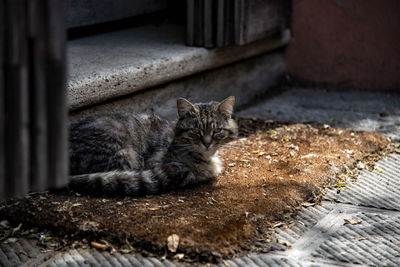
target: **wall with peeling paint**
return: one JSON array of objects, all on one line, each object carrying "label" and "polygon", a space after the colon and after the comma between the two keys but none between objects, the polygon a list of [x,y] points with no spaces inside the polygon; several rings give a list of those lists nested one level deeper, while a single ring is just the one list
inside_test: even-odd
[{"label": "wall with peeling paint", "polygon": [[300,78],[317,82],[340,84],[360,89],[391,89],[400,90],[400,0],[293,0],[292,28],[294,39],[288,47],[286,57],[288,73]]}]

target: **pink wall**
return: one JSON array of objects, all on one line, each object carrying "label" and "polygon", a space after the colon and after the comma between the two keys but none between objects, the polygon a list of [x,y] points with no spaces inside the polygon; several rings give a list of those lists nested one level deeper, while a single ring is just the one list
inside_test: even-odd
[{"label": "pink wall", "polygon": [[316,82],[339,83],[362,89],[393,89],[400,90],[400,0],[293,0],[292,32],[294,39],[288,47],[286,56],[287,68],[288,73],[300,78]]}]

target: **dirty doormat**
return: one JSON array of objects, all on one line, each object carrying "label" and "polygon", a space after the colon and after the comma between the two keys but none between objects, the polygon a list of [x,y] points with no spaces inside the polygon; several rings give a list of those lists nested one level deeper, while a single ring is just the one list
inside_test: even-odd
[{"label": "dirty doormat", "polygon": [[48,247],[56,250],[71,246],[76,247],[95,247],[99,249],[118,250],[125,253],[133,252],[191,261],[213,262],[229,257],[246,253],[250,251],[261,251],[265,252],[278,248],[270,236],[274,228],[289,223],[302,205],[312,205],[319,200],[324,188],[335,186],[340,190],[354,176],[357,169],[368,168],[372,171],[380,171],[374,169],[373,162],[388,152],[391,141],[375,133],[300,124],[282,124],[265,122],[257,120],[239,119],[240,131],[240,138],[221,150],[221,157],[224,161],[224,170],[214,183],[161,195],[138,198],[99,198],[82,196],[78,194],[42,193],[31,194],[22,199],[3,202],[0,209],[0,218],[8,220],[15,227],[1,228],[1,243],[21,235],[33,238],[41,238],[41,242]]}]

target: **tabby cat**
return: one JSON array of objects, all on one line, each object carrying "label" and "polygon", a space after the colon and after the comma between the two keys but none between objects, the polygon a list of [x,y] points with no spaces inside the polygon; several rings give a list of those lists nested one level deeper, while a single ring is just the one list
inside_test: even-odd
[{"label": "tabby cat", "polygon": [[71,167],[70,172],[72,176],[69,187],[76,191],[90,194],[105,195],[132,196],[158,194],[170,190],[213,180],[221,171],[221,163],[218,157],[218,149],[224,144],[234,139],[238,132],[237,125],[232,118],[233,107],[235,99],[231,96],[219,103],[215,102],[193,104],[184,98],[177,99],[178,119],[175,123],[170,123],[153,114],[115,114],[107,116],[91,117],[71,125],[70,132],[70,145],[69,150]]}]

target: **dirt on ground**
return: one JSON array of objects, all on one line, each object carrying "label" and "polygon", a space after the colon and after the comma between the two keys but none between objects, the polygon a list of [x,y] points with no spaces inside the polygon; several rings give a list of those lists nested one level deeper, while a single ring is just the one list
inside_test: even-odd
[{"label": "dirt on ground", "polygon": [[144,254],[179,259],[185,261],[215,262],[225,258],[253,251],[265,252],[281,248],[288,245],[272,239],[271,234],[276,227],[284,227],[293,222],[293,218],[302,206],[313,205],[319,201],[325,188],[330,187],[343,188],[349,180],[353,178],[358,170],[367,168],[371,171],[375,171],[373,163],[388,151],[391,141],[375,133],[300,124],[283,124],[247,119],[239,119],[240,131],[240,138],[221,149],[220,154],[224,162],[224,171],[213,183],[156,196],[149,196],[141,198],[95,198],[72,193],[55,193],[48,192],[31,194],[22,199],[8,201],[0,204],[0,220],[7,220],[14,226],[0,227],[2,242],[11,242],[20,235],[38,239],[45,245],[54,249],[61,249],[67,246],[117,250],[124,253],[136,252]]}]

